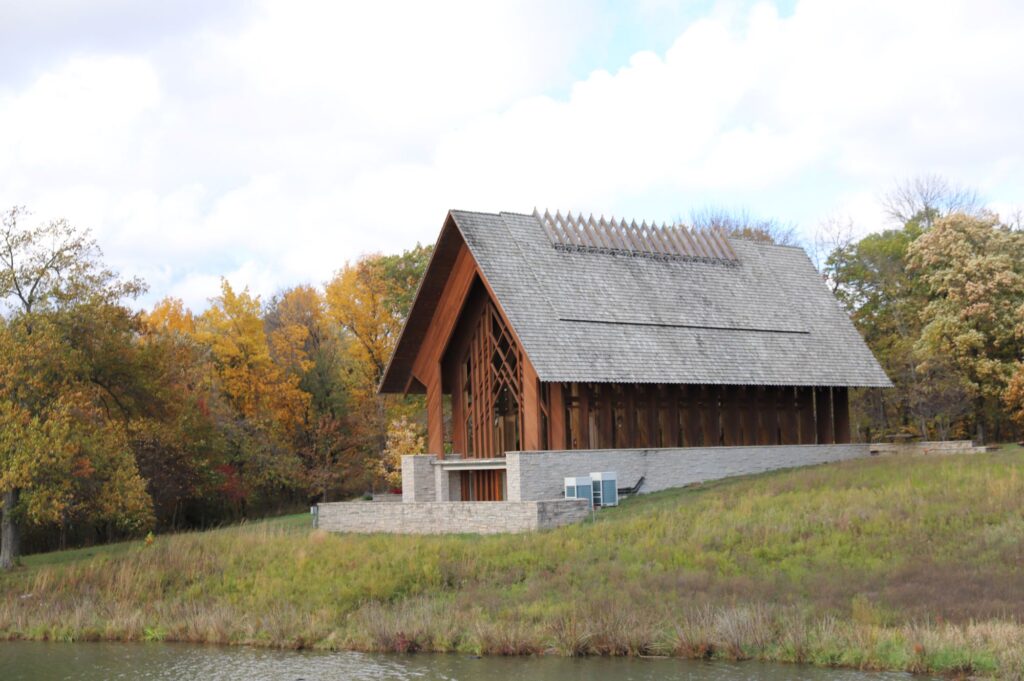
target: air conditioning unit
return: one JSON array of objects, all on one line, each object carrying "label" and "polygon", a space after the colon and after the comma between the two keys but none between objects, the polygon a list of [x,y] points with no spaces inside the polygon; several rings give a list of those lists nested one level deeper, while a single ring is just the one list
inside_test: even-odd
[{"label": "air conditioning unit", "polygon": [[593,493],[593,485],[590,477],[565,477],[564,482],[565,498],[585,499],[592,508],[594,504]]},{"label": "air conditioning unit", "polygon": [[592,503],[594,507],[611,506],[618,506],[617,472],[592,472],[590,475],[592,494]]}]

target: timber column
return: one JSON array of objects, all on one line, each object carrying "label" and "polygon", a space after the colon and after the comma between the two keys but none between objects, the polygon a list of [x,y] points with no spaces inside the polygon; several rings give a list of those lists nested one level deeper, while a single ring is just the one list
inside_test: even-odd
[{"label": "timber column", "polygon": [[444,459],[444,426],[443,399],[440,366],[436,365],[433,369],[432,374],[425,383],[427,394],[428,438],[428,453],[434,455],[439,459]]}]

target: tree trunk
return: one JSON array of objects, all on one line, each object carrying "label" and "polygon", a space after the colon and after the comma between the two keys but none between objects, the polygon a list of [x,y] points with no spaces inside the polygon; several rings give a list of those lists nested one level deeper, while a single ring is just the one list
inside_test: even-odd
[{"label": "tree trunk", "polygon": [[61,518],[59,533],[59,544],[58,546],[59,550],[66,550],[67,546],[68,523],[66,512],[63,512]]},{"label": "tree trunk", "polygon": [[986,444],[986,437],[984,417],[984,405],[983,401],[979,400],[976,407],[976,445],[982,446]]},{"label": "tree trunk", "polygon": [[0,521],[0,570],[8,570],[14,567],[20,555],[20,528],[15,517],[16,509],[20,495],[20,489],[14,488],[3,493],[2,521]]}]

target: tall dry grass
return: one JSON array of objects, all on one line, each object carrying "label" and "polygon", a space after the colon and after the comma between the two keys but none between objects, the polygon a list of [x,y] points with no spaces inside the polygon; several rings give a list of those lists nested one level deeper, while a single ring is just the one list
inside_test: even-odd
[{"label": "tall dry grass", "polygon": [[310,530],[301,522],[265,524],[166,537],[84,560],[33,567],[0,579],[0,637],[58,640],[158,640],[387,651],[458,651],[478,654],[649,655],[763,660],[1024,678],[1024,572],[1017,568],[1024,556],[1024,453],[1016,450],[983,456],[870,460],[774,474],[651,495],[601,513],[595,522],[539,534],[484,537],[338,536]]}]

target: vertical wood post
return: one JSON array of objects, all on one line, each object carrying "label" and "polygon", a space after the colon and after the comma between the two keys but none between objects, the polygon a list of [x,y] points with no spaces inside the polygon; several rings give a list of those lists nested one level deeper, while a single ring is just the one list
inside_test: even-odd
[{"label": "vertical wood post", "polygon": [[828,387],[822,387],[814,389],[815,399],[815,410],[817,426],[817,438],[818,444],[830,444],[834,443],[834,436],[831,397],[831,389]]},{"label": "vertical wood post", "polygon": [[634,448],[639,446],[637,442],[636,415],[636,384],[626,384],[624,387],[625,411],[625,422],[624,426],[625,434],[625,442],[627,448]]},{"label": "vertical wood post", "polygon": [[740,435],[741,426],[738,397],[739,399],[738,387],[734,386],[722,386],[723,418],[722,441],[727,446],[736,446],[742,443],[742,439]]},{"label": "vertical wood post", "polygon": [[834,437],[836,443],[851,443],[850,413],[849,415],[849,397],[848,388],[844,386],[832,388],[832,402],[834,421]]},{"label": "vertical wood post", "polygon": [[758,444],[771,445],[780,444],[778,410],[778,394],[779,388],[775,386],[766,386],[758,389],[759,419]]},{"label": "vertical wood post", "polygon": [[611,384],[604,383],[599,385],[600,389],[601,429],[601,447],[611,449],[615,448],[614,437],[614,391]]},{"label": "vertical wood post", "polygon": [[684,416],[686,446],[690,447],[695,446],[700,446],[703,442],[701,431],[701,412],[699,386],[687,385],[685,388],[685,398],[686,410]]},{"label": "vertical wood post", "polygon": [[741,411],[743,438],[743,445],[753,445],[757,444],[758,415],[756,389],[751,386],[745,386],[741,388]]},{"label": "vertical wood post", "polygon": [[720,414],[719,403],[721,389],[717,386],[709,385],[702,388],[702,400],[706,406],[703,411],[704,419],[702,426],[704,446],[719,446],[721,442]]},{"label": "vertical wood post", "polygon": [[798,412],[796,404],[795,389],[791,387],[784,387],[779,390],[779,403],[778,407],[780,416],[780,428],[782,436],[782,444],[789,445],[800,443]]},{"label": "vertical wood post", "polygon": [[428,441],[428,453],[435,455],[440,459],[444,459],[444,434],[443,411],[443,398],[439,365],[434,365],[431,374],[425,384],[427,389]]},{"label": "vertical wood post", "polygon": [[541,417],[540,396],[538,392],[538,382],[536,373],[529,360],[525,357],[525,353],[520,353],[523,380],[522,393],[523,436],[522,449],[526,451],[537,451],[542,449],[540,441],[540,423]]},{"label": "vertical wood post", "polygon": [[550,387],[549,418],[550,446],[551,450],[564,450],[569,448],[567,444],[566,429],[564,391],[564,383],[551,383]]},{"label": "vertical wood post", "polygon": [[457,455],[465,457],[467,451],[466,444],[466,430],[465,423],[466,417],[463,407],[463,370],[460,365],[452,372],[454,376],[452,381],[451,390],[452,425],[452,451]]},{"label": "vertical wood post", "polygon": [[816,444],[817,439],[816,430],[816,425],[814,417],[814,396],[813,389],[809,387],[797,387],[797,407],[799,418],[799,434],[800,444]]},{"label": "vertical wood post", "polygon": [[579,427],[579,449],[590,449],[589,434],[589,427],[590,395],[589,385],[584,382],[579,384]]},{"label": "vertical wood post", "polygon": [[679,415],[681,410],[681,398],[680,391],[683,386],[673,385],[669,385],[665,396],[666,402],[664,405],[659,405],[659,408],[664,410],[666,446],[671,447],[679,447],[683,445],[681,438],[681,432]]},{"label": "vertical wood post", "polygon": [[659,423],[659,409],[661,396],[658,384],[645,384],[643,387],[647,395],[646,404],[647,405],[646,414],[648,435],[647,440],[647,447],[654,448],[661,446],[658,439]]}]

